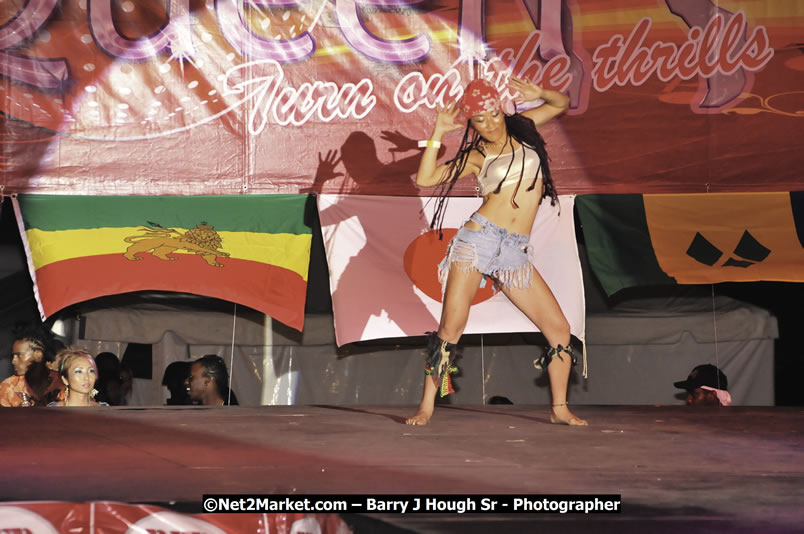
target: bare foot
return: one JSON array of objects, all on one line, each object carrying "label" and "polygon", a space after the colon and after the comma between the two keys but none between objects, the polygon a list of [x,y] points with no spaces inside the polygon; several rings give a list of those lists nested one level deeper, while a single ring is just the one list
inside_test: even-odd
[{"label": "bare foot", "polygon": [[424,383],[423,394],[422,399],[414,416],[406,420],[406,424],[411,425],[427,425],[433,414],[435,406],[435,399],[437,391],[437,388],[435,380],[431,379],[433,377],[426,377]]},{"label": "bare foot", "polygon": [[418,412],[412,417],[406,420],[406,424],[411,425],[427,425],[432,416],[433,412],[432,410],[426,410],[420,408]]},{"label": "bare foot", "polygon": [[556,424],[563,424],[571,426],[588,426],[588,422],[574,415],[565,404],[563,405],[559,405],[553,406],[550,419],[551,423]]}]

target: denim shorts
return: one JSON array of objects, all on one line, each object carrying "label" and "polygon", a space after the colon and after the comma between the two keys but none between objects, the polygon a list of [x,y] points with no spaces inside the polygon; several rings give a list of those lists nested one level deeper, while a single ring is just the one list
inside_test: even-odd
[{"label": "denim shorts", "polygon": [[533,271],[528,257],[529,245],[529,235],[513,233],[494,224],[478,213],[474,213],[469,219],[482,226],[480,230],[471,229],[463,225],[450,243],[446,255],[439,267],[439,279],[442,285],[442,294],[445,288],[448,274],[453,263],[458,263],[457,268],[464,270],[476,270],[484,275],[480,287],[484,287],[486,278],[493,278],[498,289],[500,285],[507,288],[526,288],[531,286]]}]

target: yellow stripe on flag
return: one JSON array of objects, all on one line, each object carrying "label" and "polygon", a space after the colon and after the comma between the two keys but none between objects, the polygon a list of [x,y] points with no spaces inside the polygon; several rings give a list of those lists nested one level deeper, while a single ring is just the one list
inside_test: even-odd
[{"label": "yellow stripe on flag", "polygon": [[797,237],[789,193],[734,193],[730,194],[643,195],[649,232],[656,256],[662,270],[681,284],[704,284],[731,281],[804,281],[804,251]]},{"label": "yellow stripe on flag", "polygon": [[[148,235],[139,227],[80,229],[56,231],[43,231],[36,228],[26,231],[35,270],[49,264],[80,257],[115,254],[123,255],[129,247],[135,244],[146,247],[146,241],[152,237],[138,237]],[[308,264],[312,235],[308,234],[297,235],[284,233],[277,234],[220,231],[222,244],[217,250],[226,253],[233,258],[274,265],[297,273],[306,281],[308,277]],[[177,248],[172,254],[194,254],[194,252]],[[226,256],[219,256],[218,261],[225,263]],[[187,229],[175,228],[183,234]],[[151,250],[139,254],[150,254]],[[127,243],[125,238],[133,238]],[[159,241],[152,241],[156,246]]]}]

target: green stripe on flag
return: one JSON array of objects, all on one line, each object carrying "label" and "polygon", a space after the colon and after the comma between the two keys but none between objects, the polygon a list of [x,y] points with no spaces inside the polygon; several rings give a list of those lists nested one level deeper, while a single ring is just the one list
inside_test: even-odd
[{"label": "green stripe on flag", "polygon": [[23,195],[12,199],[20,226],[24,226],[23,239],[39,298],[40,312],[44,318],[69,305],[106,295],[146,290],[188,292],[238,302],[261,311],[301,331],[303,325],[312,232],[305,222],[315,204],[309,195],[277,195],[138,197]]},{"label": "green stripe on flag", "polygon": [[308,195],[251,195],[132,197],[105,196],[28,195],[18,197],[26,229],[36,228],[45,231],[80,229],[131,227],[154,223],[163,227],[195,228],[201,221],[213,226],[218,231],[234,232],[243,231],[265,233],[311,234],[311,229],[304,224],[303,215]]},{"label": "green stripe on flag", "polygon": [[591,267],[606,292],[610,296],[624,288],[638,286],[676,285],[676,281],[665,274],[660,267],[653,249],[649,232],[642,195],[583,195],[576,198],[576,205],[581,223],[588,256]]}]

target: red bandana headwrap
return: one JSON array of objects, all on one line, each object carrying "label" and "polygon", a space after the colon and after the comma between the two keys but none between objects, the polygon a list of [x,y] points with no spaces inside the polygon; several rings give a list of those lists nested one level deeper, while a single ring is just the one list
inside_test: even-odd
[{"label": "red bandana headwrap", "polygon": [[490,111],[501,110],[500,96],[494,85],[489,81],[482,79],[475,79],[466,86],[461,103],[461,109],[464,115],[468,118],[481,113]]}]

